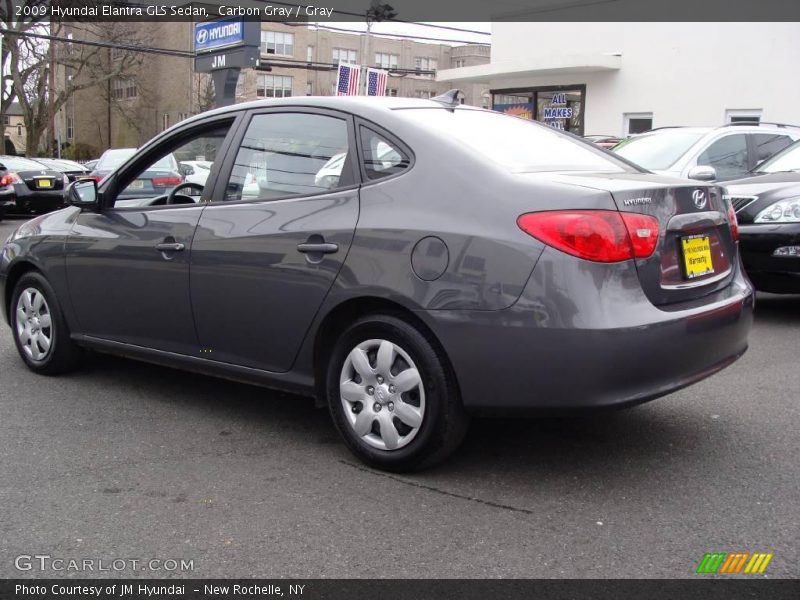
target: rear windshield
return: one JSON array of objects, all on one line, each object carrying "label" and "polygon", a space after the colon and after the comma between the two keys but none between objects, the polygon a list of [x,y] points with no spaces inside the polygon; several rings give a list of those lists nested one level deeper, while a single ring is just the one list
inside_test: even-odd
[{"label": "rear windshield", "polygon": [[38,162],[18,157],[2,157],[0,160],[0,165],[3,165],[7,170],[16,171],[29,171],[33,170],[40,171],[48,168],[48,167]]},{"label": "rear windshield", "polygon": [[641,135],[623,141],[613,148],[613,152],[648,170],[663,170],[668,169],[680,159],[704,134],[696,132],[685,132],[678,130],[665,130],[657,133]]},{"label": "rear windshield", "polygon": [[800,142],[796,142],[763,163],[757,167],[756,172],[761,173],[771,173],[793,171],[800,171]]},{"label": "rear windshield", "polygon": [[570,171],[635,172],[633,168],[591,144],[571,137],[552,128],[530,121],[495,112],[473,109],[458,109],[454,110],[421,108],[403,110],[398,113],[429,131],[438,132],[514,172]]},{"label": "rear windshield", "polygon": [[135,149],[119,149],[108,151],[102,155],[95,168],[98,170],[111,170],[115,169],[123,163],[135,153]]}]

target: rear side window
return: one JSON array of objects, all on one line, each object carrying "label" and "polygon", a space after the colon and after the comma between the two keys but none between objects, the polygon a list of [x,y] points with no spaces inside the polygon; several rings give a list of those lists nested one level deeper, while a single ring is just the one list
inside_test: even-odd
[{"label": "rear side window", "polygon": [[410,166],[411,161],[407,154],[395,144],[371,129],[363,126],[360,129],[361,141],[364,154],[363,161],[364,168],[368,178],[372,180],[376,180],[403,172]]},{"label": "rear side window", "polygon": [[723,137],[710,145],[698,158],[698,165],[710,166],[714,168],[719,179],[736,177],[745,173],[749,170],[747,164],[746,134],[736,134]]},{"label": "rear side window", "polygon": [[225,201],[252,200],[268,200],[282,197],[322,193],[349,185],[346,167],[349,146],[348,142],[347,123],[342,119],[325,115],[297,113],[271,113],[258,115],[252,118],[238,151],[225,194]]},{"label": "rear side window", "polygon": [[756,164],[769,158],[786,147],[792,144],[792,140],[788,136],[777,134],[753,134],[754,145],[756,150]]}]

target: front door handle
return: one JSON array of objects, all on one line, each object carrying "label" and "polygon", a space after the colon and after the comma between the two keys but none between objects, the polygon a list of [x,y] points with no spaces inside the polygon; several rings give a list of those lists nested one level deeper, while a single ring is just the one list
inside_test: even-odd
[{"label": "front door handle", "polygon": [[163,242],[165,243],[160,243],[155,246],[155,250],[162,252],[171,252],[182,251],[185,249],[185,245],[183,243],[171,242]]},{"label": "front door handle", "polygon": [[297,246],[297,250],[302,253],[313,254],[329,254],[338,252],[339,248],[338,244],[332,243],[313,243],[305,242],[307,243],[302,243]]}]

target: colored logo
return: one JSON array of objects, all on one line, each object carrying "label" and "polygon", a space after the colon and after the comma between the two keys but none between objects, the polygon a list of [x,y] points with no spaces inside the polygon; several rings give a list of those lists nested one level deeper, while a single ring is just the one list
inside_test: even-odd
[{"label": "colored logo", "polygon": [[773,553],[750,553],[742,552],[728,553],[721,552],[717,553],[706,553],[701,562],[697,568],[696,573],[701,574],[762,574],[773,557]]}]

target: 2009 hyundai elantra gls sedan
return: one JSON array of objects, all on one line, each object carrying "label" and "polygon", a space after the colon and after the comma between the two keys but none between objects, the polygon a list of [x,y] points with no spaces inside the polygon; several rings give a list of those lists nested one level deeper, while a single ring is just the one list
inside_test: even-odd
[{"label": "2009 hyundai elantra gls sedan", "polygon": [[[186,120],[152,140],[102,182],[75,182],[69,190],[70,207],[23,224],[4,244],[0,266],[4,310],[22,360],[36,373],[55,374],[75,368],[86,348],[314,396],[326,407],[349,449],[370,465],[393,470],[419,469],[445,458],[463,439],[470,414],[542,413],[634,405],[670,393],[723,369],[746,351],[754,294],[739,264],[736,217],[717,186],[653,175],[579,138],[536,123],[451,102],[453,94],[437,99],[308,97],[261,101],[215,110]],[[130,199],[130,183],[171,152],[179,162],[202,156],[213,163],[205,185],[184,182],[163,195],[114,205],[122,189]]]}]

